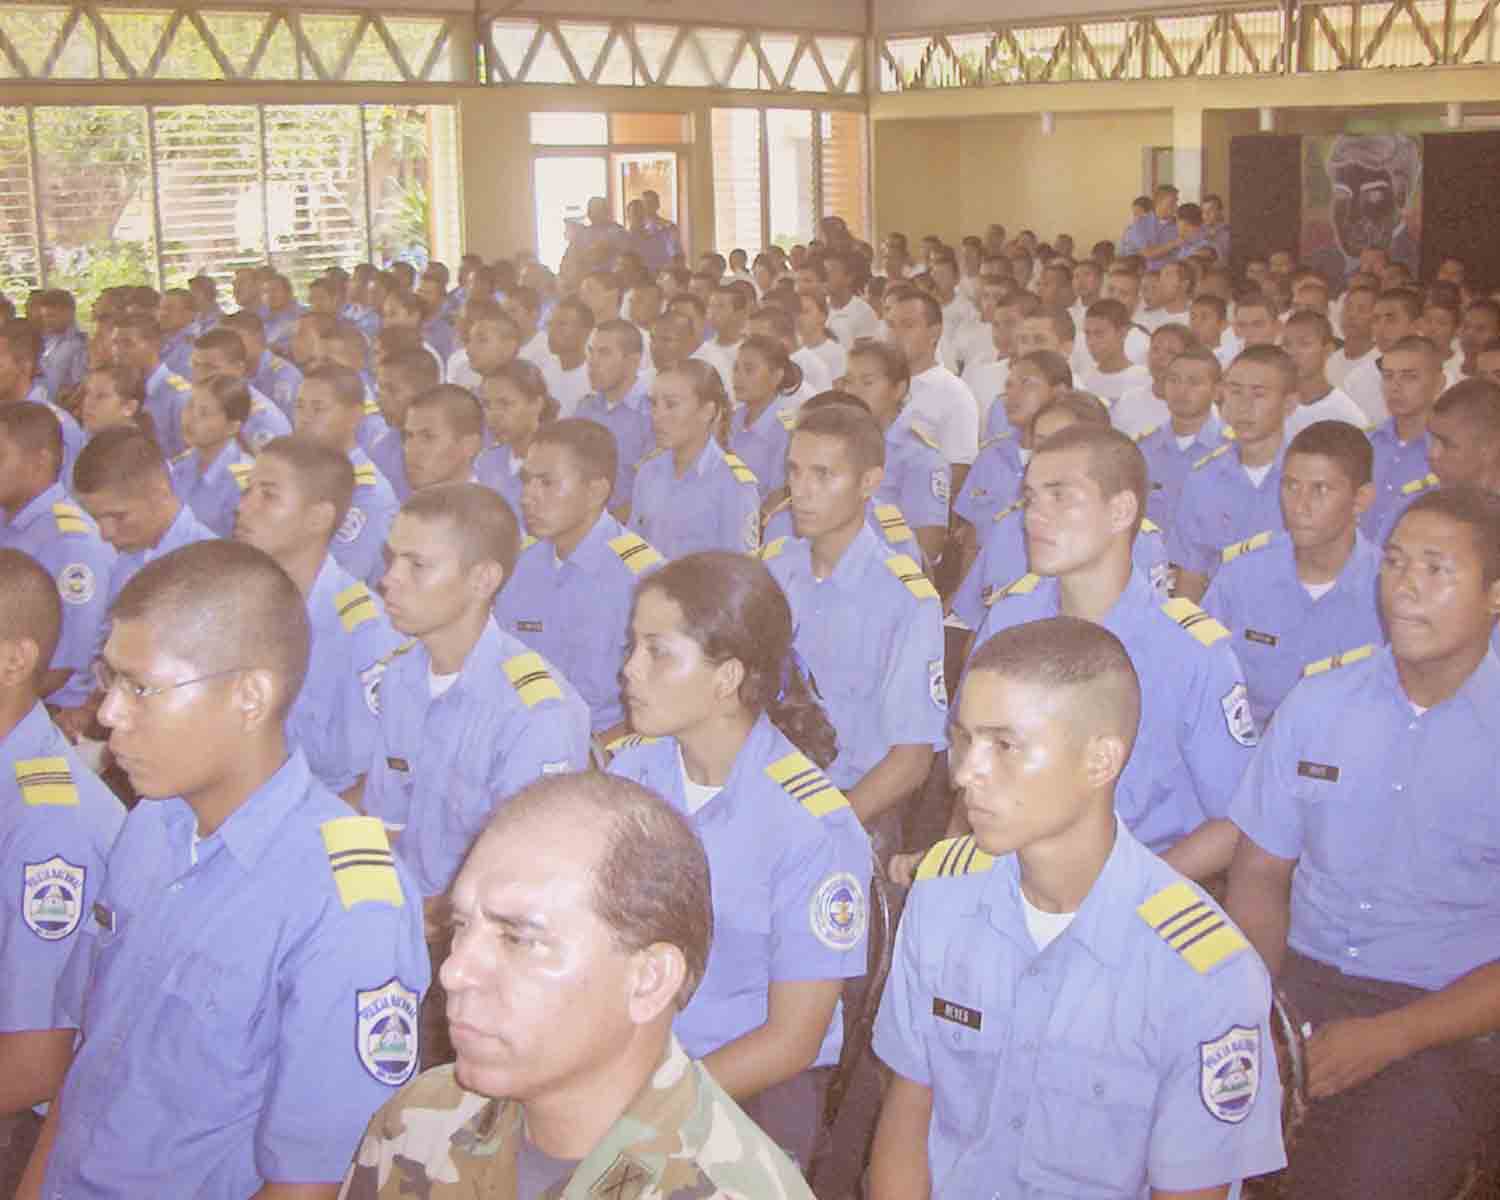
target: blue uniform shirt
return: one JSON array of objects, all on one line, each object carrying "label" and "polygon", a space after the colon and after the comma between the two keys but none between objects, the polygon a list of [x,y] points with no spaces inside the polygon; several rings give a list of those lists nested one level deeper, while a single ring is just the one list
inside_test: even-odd
[{"label": "blue uniform shirt", "polygon": [[176,333],[164,336],[161,342],[159,351],[160,361],[172,371],[186,378],[191,378],[191,364],[190,357],[196,336],[190,325]]},{"label": "blue uniform shirt", "polygon": [[[1143,709],[1134,748],[1116,788],[1117,809],[1134,836],[1157,853],[1169,848],[1209,819],[1224,818],[1257,739],[1244,679],[1225,628],[1185,598],[1161,603],[1143,575],[1134,570],[1125,590],[1099,624],[1117,636],[1129,654],[1139,678]],[[1061,614],[1057,579],[1028,575],[995,595],[973,645],[976,650],[1001,629]]]},{"label": "blue uniform shirt", "polygon": [[1026,465],[1022,458],[1022,450],[1014,435],[1007,431],[986,439],[953,505],[954,512],[982,531],[986,524],[1001,510],[1015,501],[1019,496]]},{"label": "blue uniform shirt", "polygon": [[711,436],[696,461],[679,478],[671,452],[656,452],[639,465],[633,493],[629,526],[666,556],[672,559],[707,550],[756,553],[760,544],[759,504],[760,495],[755,475],[735,454],[725,452]]},{"label": "blue uniform shirt", "polygon": [[1331,589],[1315,601],[1298,577],[1294,549],[1288,534],[1262,534],[1225,552],[1234,556],[1221,567],[1203,600],[1203,608],[1231,631],[1235,652],[1244,668],[1252,715],[1262,729],[1310,662],[1385,639],[1378,611],[1377,582],[1381,553],[1358,533],[1350,557]]},{"label": "blue uniform shirt", "polygon": [[194,845],[195,814],[181,798],[142,802],[131,812],[109,859],[106,883],[83,928],[62,989],[83,1037],[63,1088],[56,1140],[41,1193],[85,1200],[169,1195],[244,1200],[268,1181],[335,1181],[347,1167],[370,1115],[413,1073],[417,1064],[417,1010],[430,974],[420,903],[404,868],[394,861],[379,823],[356,815],[315,781],[297,752],[213,833]]},{"label": "blue uniform shirt", "polygon": [[524,459],[515,458],[508,443],[496,445],[484,451],[475,459],[473,473],[476,481],[500,495],[510,507],[523,533],[526,533],[522,506],[522,483],[520,472]]},{"label": "blue uniform shirt", "polygon": [[145,565],[182,547],[200,541],[213,539],[215,535],[198,520],[187,505],[179,503],[178,514],[155,545],[146,549],[117,555],[110,576],[108,600],[111,605],[129,580]]},{"label": "blue uniform shirt", "polygon": [[[866,505],[866,522],[873,532],[891,548],[918,561],[922,560],[922,550],[903,512],[895,504],[879,503],[873,497]],[[796,536],[789,498],[784,500],[772,510],[763,535],[764,544],[768,547],[778,539],[793,540]]]},{"label": "blue uniform shirt", "polygon": [[567,559],[559,562],[552,541],[537,541],[521,552],[512,575],[497,596],[493,612],[501,628],[557,665],[588,703],[593,729],[602,731],[617,725],[624,717],[619,678],[625,659],[631,607],[637,583],[658,568],[664,558],[655,548],[604,512]]},{"label": "blue uniform shirt", "polygon": [[296,401],[304,375],[293,363],[264,349],[249,383],[272,402],[289,421],[294,418]]},{"label": "blue uniform shirt", "polygon": [[88,919],[103,884],[108,853],[126,817],[120,801],[82,762],[38,702],[0,742],[0,944],[0,1034],[73,1027],[56,1009],[58,988],[82,922]]},{"label": "blue uniform shirt", "polygon": [[76,459],[87,439],[78,421],[66,410],[50,400],[45,379],[36,378],[24,402],[39,404],[51,410],[61,426],[63,445],[63,457],[60,478],[71,484]]},{"label": "blue uniform shirt", "polygon": [[263,315],[264,333],[265,344],[278,355],[285,357],[289,354],[291,338],[295,330],[296,323],[306,310],[299,304],[294,301],[279,312],[266,311]]},{"label": "blue uniform shirt", "polygon": [[1042,951],[1028,932],[1016,856],[989,857],[967,837],[939,843],[921,862],[901,920],[894,960],[875,1026],[874,1052],[898,1074],[933,1091],[927,1146],[933,1200],[1059,1200],[1080,1197],[1145,1198],[1148,1189],[1191,1191],[1278,1169],[1285,1164],[1280,1127],[1281,1092],[1268,1024],[1271,990],[1265,967],[1246,941],[1208,897],[1118,827],[1114,848],[1069,926]]},{"label": "blue uniform shirt", "polygon": [[378,740],[376,688],[383,660],[404,642],[390,625],[380,599],[328,557],[320,569],[307,600],[311,640],[309,662],[303,686],[287,718],[287,735],[303,752],[314,775],[333,792],[342,794],[365,774],[373,760]]},{"label": "blue uniform shirt", "polygon": [[1295,861],[1288,943],[1295,951],[1349,974],[1435,990],[1500,957],[1500,793],[1500,662],[1492,651],[1452,697],[1418,715],[1403,690],[1390,648],[1370,648],[1316,663],[1282,704],[1234,799],[1229,816],[1262,850]]},{"label": "blue uniform shirt", "polygon": [[1149,484],[1146,513],[1149,518],[1163,530],[1170,530],[1182,489],[1193,464],[1224,442],[1229,432],[1212,410],[1202,427],[1185,448],[1180,447],[1170,421],[1138,438],[1138,444],[1147,462]]},{"label": "blue uniform shirt", "polygon": [[379,713],[379,739],[363,791],[366,810],[393,828],[400,828],[399,855],[412,867],[422,897],[447,891],[473,840],[502,801],[542,775],[584,769],[589,762],[590,736],[587,707],[569,682],[539,655],[500,630],[490,621],[449,689],[433,697],[430,655],[418,641],[387,657],[373,681]]},{"label": "blue uniform shirt", "polygon": [[772,401],[753,424],[747,425],[748,409],[743,405],[736,409],[732,421],[730,448],[753,472],[762,502],[774,492],[785,486],[786,466],[785,461],[790,435],[796,423],[798,406],[793,395],[779,395]]},{"label": "blue uniform shirt", "polygon": [[181,415],[191,389],[189,379],[173,371],[164,363],[159,363],[146,382],[146,411],[151,415],[164,455],[170,460],[180,454],[185,447],[181,425]]},{"label": "blue uniform shirt", "polygon": [[425,344],[439,355],[440,367],[450,357],[457,345],[457,335],[453,326],[443,315],[428,319],[423,325],[421,335]]},{"label": "blue uniform shirt", "polygon": [[848,791],[897,745],[946,746],[947,699],[944,685],[942,613],[936,590],[910,555],[895,553],[864,525],[827,579],[820,581],[813,576],[810,542],[801,539],[771,542],[762,557],[789,600],[796,629],[795,644],[838,737],[839,754],[827,772],[837,786]]},{"label": "blue uniform shirt", "polygon": [[351,505],[330,546],[333,557],[346,572],[374,587],[384,576],[384,545],[399,506],[391,485],[380,473],[364,451],[357,447],[348,454],[355,470],[355,485]]},{"label": "blue uniform shirt", "polygon": [[1371,541],[1380,546],[1413,496],[1427,489],[1430,470],[1428,455],[1430,438],[1425,434],[1408,442],[1400,442],[1395,430],[1395,418],[1391,418],[1368,434],[1374,455],[1373,480],[1376,495],[1374,501],[1360,519],[1360,528]]},{"label": "blue uniform shirt", "polygon": [[1284,529],[1279,497],[1283,460],[1281,451],[1258,486],[1252,482],[1241,464],[1233,442],[1227,442],[1194,462],[1182,489],[1176,509],[1168,525],[1168,553],[1173,564],[1211,579],[1219,568],[1225,548],[1267,529],[1277,533]]},{"label": "blue uniform shirt", "polygon": [[179,500],[190,507],[199,521],[216,535],[223,538],[232,537],[240,496],[247,485],[254,459],[235,439],[231,439],[205,469],[200,468],[199,450],[187,449],[170,463],[170,483]]},{"label": "blue uniform shirt", "polygon": [[1142,254],[1147,248],[1173,241],[1179,236],[1176,219],[1161,219],[1154,212],[1135,218],[1122,234],[1119,256]]},{"label": "blue uniform shirt", "polygon": [[398,503],[403,503],[413,492],[406,474],[403,445],[401,432],[388,427],[386,432],[373,442],[366,453],[379,472],[389,484]]},{"label": "blue uniform shirt", "polygon": [[74,325],[59,335],[44,336],[39,366],[48,388],[49,398],[55,403],[75,390],[81,383],[87,371],[87,337]]},{"label": "blue uniform shirt", "polygon": [[882,503],[895,505],[912,526],[946,528],[948,524],[951,477],[951,467],[929,430],[915,418],[914,410],[907,404],[885,432],[886,456],[884,477],[876,492],[876,500]]},{"label": "blue uniform shirt", "polygon": [[[738,754],[724,789],[695,813],[688,810],[681,753],[676,739],[665,738],[622,751],[611,763],[610,772],[636,781],[664,797],[688,819],[701,839],[711,867],[714,936],[705,974],[688,1006],[674,1020],[674,1032],[692,1057],[700,1058],[764,1025],[768,1017],[768,988],[772,982],[848,979],[865,974],[868,901],[873,865],[869,838],[841,792],[762,714]],[[842,1015],[837,1009],[813,1066],[836,1064],[842,1043]]]},{"label": "blue uniform shirt", "polygon": [[94,686],[91,669],[107,616],[110,577],[117,556],[113,548],[102,539],[92,518],[70,500],[60,484],[54,483],[16,513],[8,524],[0,527],[0,547],[22,551],[37,561],[53,577],[62,601],[62,621],[60,641],[49,665],[52,670],[70,669],[70,679],[46,700],[63,708],[78,707],[92,695]]},{"label": "blue uniform shirt", "polygon": [[274,438],[292,433],[292,425],[286,414],[266,396],[252,385],[250,391],[252,403],[251,411],[241,429],[241,437],[255,454]]}]

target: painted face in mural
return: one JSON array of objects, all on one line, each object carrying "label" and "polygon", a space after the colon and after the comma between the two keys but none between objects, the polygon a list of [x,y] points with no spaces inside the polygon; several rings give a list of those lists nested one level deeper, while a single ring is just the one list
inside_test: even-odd
[{"label": "painted face in mural", "polygon": [[1349,258],[1357,258],[1366,248],[1387,248],[1402,221],[1417,168],[1415,148],[1410,139],[1398,136],[1378,135],[1339,138],[1328,159],[1328,170],[1333,188],[1333,222],[1340,247]]}]

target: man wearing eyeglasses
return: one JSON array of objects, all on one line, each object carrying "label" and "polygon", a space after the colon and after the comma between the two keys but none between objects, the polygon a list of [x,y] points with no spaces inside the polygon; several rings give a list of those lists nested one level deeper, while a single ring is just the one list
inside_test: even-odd
[{"label": "man wearing eyeglasses", "polygon": [[369,1116],[412,1076],[418,1062],[418,1007],[430,979],[419,905],[407,871],[395,861],[379,821],[356,816],[313,777],[302,751],[289,746],[283,726],[307,670],[309,639],[305,602],[293,581],[263,552],[235,542],[206,540],[144,565],[117,597],[101,662],[101,721],[110,731],[110,747],[143,801],[129,816],[108,862],[109,879],[85,918],[60,990],[58,1011],[80,1036],[62,1091],[53,1103],[18,1195],[25,1198],[254,1197],[263,1200],[331,1200]]}]

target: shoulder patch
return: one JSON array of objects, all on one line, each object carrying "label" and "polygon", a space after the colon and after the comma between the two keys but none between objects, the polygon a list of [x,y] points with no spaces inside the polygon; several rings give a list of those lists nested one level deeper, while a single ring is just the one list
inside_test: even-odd
[{"label": "shoulder patch", "polygon": [[1319,675],[1370,657],[1375,653],[1377,646],[1372,643],[1309,663],[1303,668],[1302,675],[1308,677]]},{"label": "shoulder patch", "polygon": [[1248,943],[1238,930],[1194,888],[1185,881],[1178,881],[1158,892],[1139,906],[1137,912],[1147,925],[1200,974],[1205,974],[1248,948]]},{"label": "shoulder patch", "polygon": [[373,463],[362,463],[354,467],[354,478],[356,486],[374,487],[378,481],[378,472]]},{"label": "shoulder patch", "polygon": [[900,580],[911,594],[919,599],[938,599],[938,594],[934,586],[918,565],[909,555],[898,554],[887,558],[885,562],[886,567]]},{"label": "shoulder patch", "polygon": [[993,523],[998,523],[1022,510],[1024,506],[1024,501],[1018,500],[1009,505],[997,511],[992,519]]},{"label": "shoulder patch", "polygon": [[813,762],[800,752],[794,751],[765,767],[765,773],[814,816],[821,817],[848,805],[846,797]]},{"label": "shoulder patch", "polygon": [[1269,545],[1273,536],[1272,531],[1262,531],[1249,538],[1226,546],[1221,553],[1221,563],[1228,564],[1243,555],[1263,548]]},{"label": "shoulder patch", "polygon": [[979,444],[979,449],[982,450],[1010,439],[1014,436],[1013,431],[1007,430],[982,440]]},{"label": "shoulder patch", "polygon": [[781,513],[790,509],[790,495],[786,496],[764,514],[768,521]]},{"label": "shoulder patch", "polygon": [[941,446],[935,438],[920,425],[913,423],[910,427],[912,434],[922,443],[932,449],[941,452]]},{"label": "shoulder patch", "polygon": [[238,490],[242,492],[247,489],[250,475],[254,464],[246,463],[231,463],[228,469],[237,486]]},{"label": "shoulder patch", "polygon": [[789,539],[785,536],[779,536],[762,548],[759,556],[762,561],[769,561],[779,556],[784,550]]},{"label": "shoulder patch", "polygon": [[60,756],[18,760],[14,765],[15,777],[21,791],[23,803],[30,807],[54,806],[59,807],[75,807],[80,803],[77,790],[67,758]]},{"label": "shoulder patch", "polygon": [[346,632],[352,633],[365,623],[375,618],[377,614],[373,598],[364,583],[356,582],[349,587],[337,593],[333,599],[343,627]]},{"label": "shoulder patch", "polygon": [[546,663],[538,653],[530,651],[507,660],[503,665],[505,673],[528,709],[547,700],[562,700],[563,694]]},{"label": "shoulder patch", "polygon": [[613,756],[625,750],[656,743],[660,738],[639,734],[626,734],[614,739],[605,745],[605,750]]},{"label": "shoulder patch", "polygon": [[522,536],[521,545],[522,552],[529,549],[538,543],[539,539],[532,535],[527,534]]},{"label": "shoulder patch", "polygon": [[1191,600],[1180,597],[1166,601],[1162,606],[1162,611],[1203,645],[1210,646],[1230,636],[1230,631]]},{"label": "shoulder patch", "polygon": [[396,907],[403,907],[404,896],[384,826],[377,817],[351,816],[329,820],[321,825],[320,830],[341,902],[346,910],[362,902],[384,903]]},{"label": "shoulder patch", "polygon": [[362,409],[363,413],[367,416],[372,416],[379,415],[381,411],[378,402],[374,397],[367,394],[363,402]]},{"label": "shoulder patch", "polygon": [[994,865],[994,857],[978,848],[972,834],[941,840],[925,854],[914,873],[914,881],[945,877],[952,877],[983,873],[989,871]]},{"label": "shoulder patch", "polygon": [[1439,485],[1438,477],[1434,474],[1430,473],[1420,478],[1410,481],[1402,486],[1400,490],[1402,495],[1412,496]]},{"label": "shoulder patch", "polygon": [[187,448],[172,456],[170,460],[170,465],[174,465],[188,461],[192,457],[195,452],[192,448]]},{"label": "shoulder patch", "polygon": [[1012,596],[1030,594],[1039,584],[1042,578],[1036,574],[1028,573],[1006,585],[986,589],[982,599],[985,606],[990,607],[999,601]]},{"label": "shoulder patch", "polygon": [[1195,461],[1192,465],[1193,470],[1199,469],[1228,453],[1233,448],[1230,440],[1226,439],[1224,443]]},{"label": "shoulder patch", "polygon": [[638,574],[663,561],[661,554],[636,533],[626,532],[608,541],[608,545],[633,574]]},{"label": "shoulder patch", "polygon": [[874,513],[885,540],[892,544],[914,541],[914,536],[899,507],[893,504],[875,505]]},{"label": "shoulder patch", "polygon": [[74,505],[65,503],[54,503],[51,508],[58,534],[88,534],[88,525],[82,511]]},{"label": "shoulder patch", "polygon": [[736,480],[742,484],[757,485],[758,481],[754,473],[739,456],[731,452],[724,452],[724,460]]}]

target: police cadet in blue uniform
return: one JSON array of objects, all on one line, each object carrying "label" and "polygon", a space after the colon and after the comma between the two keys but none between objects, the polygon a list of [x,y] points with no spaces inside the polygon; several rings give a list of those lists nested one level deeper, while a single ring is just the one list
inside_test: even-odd
[{"label": "police cadet in blue uniform", "polygon": [[[1121,817],[1134,836],[1189,878],[1207,880],[1228,868],[1236,834],[1226,817],[1229,802],[1247,764],[1256,738],[1243,675],[1224,628],[1193,603],[1181,597],[1162,603],[1146,577],[1132,568],[1131,543],[1143,512],[1146,492],[1145,464],[1137,446],[1118,430],[1076,424],[1055,434],[1034,452],[1025,483],[1027,552],[1032,572],[995,592],[975,642],[976,650],[1001,629],[1060,614],[1097,621],[1123,641],[1143,681],[1144,711],[1135,749],[1116,789]],[[950,833],[962,832],[962,812],[956,809]]]},{"label": "police cadet in blue uniform", "polygon": [[606,744],[622,731],[624,715],[618,674],[625,657],[631,599],[638,581],[662,564],[662,554],[637,534],[625,528],[605,510],[617,472],[615,444],[607,429],[593,421],[572,417],[538,430],[530,443],[523,471],[523,516],[534,541],[522,550],[514,571],[495,600],[495,616],[501,628],[557,665],[589,705],[592,727]]},{"label": "police cadet in blue uniform", "polygon": [[1379,358],[1382,393],[1390,418],[1368,433],[1374,452],[1374,499],[1360,519],[1361,530],[1378,546],[1382,544],[1397,515],[1411,497],[1436,484],[1430,477],[1428,421],[1445,384],[1442,357],[1429,339],[1413,335],[1403,338]]},{"label": "police cadet in blue uniform", "polygon": [[629,527],[670,559],[710,548],[755,553],[760,547],[760,496],[755,474],[739,457],[723,449],[728,437],[729,398],[717,368],[699,359],[689,359],[657,375],[651,386],[651,420],[657,449],[639,465],[631,503]]},{"label": "police cadet in blue uniform", "polygon": [[[519,518],[522,513],[522,469],[533,438],[539,430],[558,419],[559,404],[549,391],[543,372],[531,362],[516,358],[483,377],[480,386],[487,430],[494,444],[480,454],[475,463],[474,472],[476,480],[500,494]],[[522,532],[528,533],[523,519]]]},{"label": "police cadet in blue uniform", "polygon": [[1446,487],[1415,500],[1386,542],[1380,572],[1380,604],[1390,637],[1389,648],[1366,647],[1317,663],[1284,701],[1232,804],[1231,817],[1244,832],[1230,876],[1227,907],[1259,950],[1304,1026],[1309,1106],[1292,1147],[1285,1194],[1295,1200],[1388,1196],[1425,1200],[1450,1200],[1481,1143],[1495,1136],[1500,1099],[1500,829],[1500,664],[1489,644],[1500,602],[1500,499],[1474,488]]},{"label": "police cadet in blue uniform", "polygon": [[173,492],[192,510],[197,519],[217,536],[226,537],[232,532],[235,513],[254,458],[240,435],[253,405],[247,383],[231,376],[215,376],[195,383],[181,414],[187,448],[168,465]]},{"label": "police cadet in blue uniform", "polygon": [[414,396],[408,405],[403,430],[403,455],[408,481],[414,492],[444,483],[476,482],[476,461],[484,447],[484,413],[478,399],[465,388],[451,384],[443,384]]},{"label": "police cadet in blue uniform", "polygon": [[581,400],[574,415],[595,421],[608,429],[615,438],[618,467],[608,509],[622,521],[628,519],[638,464],[656,445],[651,422],[649,390],[640,379],[644,345],[640,329],[627,320],[607,320],[595,327],[587,349],[588,374],[592,391]]},{"label": "police cadet in blue uniform", "polygon": [[245,347],[245,341],[232,330],[218,329],[206,333],[195,342],[191,357],[193,384],[199,384],[213,378],[230,378],[245,382],[251,398],[250,412],[243,422],[241,433],[243,444],[253,453],[273,438],[291,433],[291,421],[276,404],[249,383],[250,364]]},{"label": "police cadet in blue uniform", "polygon": [[1044,1200],[1080,1197],[1226,1198],[1233,1182],[1283,1166],[1278,1077],[1268,1029],[1270,986],[1262,961],[1207,895],[1149,852],[1117,817],[1114,791],[1135,740],[1143,690],[1124,647],[1106,628],[1076,618],[1056,617],[1006,629],[979,649],[961,689],[952,734],[953,776],[974,834],[937,844],[922,861],[902,917],[892,969],[875,1027],[874,1052],[895,1072],[884,1098],[871,1161],[871,1199]]},{"label": "police cadet in blue uniform", "polygon": [[781,340],[762,334],[750,334],[742,343],[731,372],[737,406],[732,414],[729,448],[754,473],[763,508],[771,508],[785,496],[785,455],[791,429],[796,424],[797,394],[803,383],[802,368],[792,360]]},{"label": "police cadet in blue uniform", "polygon": [[1195,345],[1174,358],[1167,369],[1163,395],[1171,418],[1137,439],[1147,464],[1150,486],[1146,516],[1163,531],[1170,530],[1184,484],[1193,464],[1219,448],[1229,434],[1214,407],[1223,370],[1219,360],[1211,350]]},{"label": "police cadet in blue uniform", "polygon": [[796,629],[795,646],[838,736],[839,753],[827,773],[847,798],[883,856],[896,846],[901,806],[925,781],[935,750],[943,749],[947,702],[944,680],[941,606],[935,589],[914,559],[883,544],[865,522],[866,505],[879,486],[885,454],[885,437],[872,416],[849,405],[831,404],[802,414],[788,450],[788,482],[797,537],[770,542],[762,555],[790,602]]},{"label": "police cadet in blue uniform", "polygon": [[239,508],[233,536],[269,554],[297,585],[307,605],[311,647],[305,681],[287,719],[288,738],[302,750],[315,777],[336,794],[358,801],[358,788],[374,756],[378,730],[375,683],[381,661],[404,642],[388,621],[381,600],[333,559],[330,548],[353,500],[355,472],[346,456],[308,438],[296,436],[274,440],[258,455]]},{"label": "police cadet in blue uniform", "polygon": [[56,1013],[57,986],[83,920],[88,918],[103,882],[105,861],[125,815],[120,802],[79,759],[41,705],[43,682],[62,628],[64,612],[51,576],[36,561],[16,549],[0,549],[0,881],[0,1071],[0,1195],[13,1195],[42,1122],[31,1108],[57,1095],[71,1052],[75,1030]]},{"label": "police cadet in blue uniform", "polygon": [[72,293],[63,289],[48,289],[40,293],[35,300],[35,317],[40,327],[42,342],[39,358],[39,370],[46,382],[50,399],[55,403],[73,392],[82,381],[88,364],[87,338],[76,323],[76,300]]},{"label": "police cadet in blue uniform", "polygon": [[53,412],[61,427],[64,445],[63,479],[71,478],[72,468],[85,439],[81,428],[73,416],[50,400],[48,386],[39,366],[42,338],[36,326],[28,320],[0,321],[0,407],[27,402],[41,405]]},{"label": "police cadet in blue uniform", "polygon": [[21,1194],[54,1197],[332,1197],[370,1113],[410,1077],[417,1063],[416,1016],[429,977],[419,913],[405,869],[395,862],[379,822],[356,816],[311,776],[302,753],[288,749],[282,724],[302,682],[309,640],[303,604],[294,585],[268,557],[248,546],[217,540],[183,548],[144,567],[116,599],[101,668],[101,720],[110,730],[110,747],[144,801],[131,812],[110,856],[106,884],[85,920],[61,988],[59,1011],[79,1028],[80,1040],[60,1096],[50,1110]]},{"label": "police cadet in blue uniform", "polygon": [[364,387],[357,373],[343,366],[325,365],[311,369],[304,378],[297,402],[296,432],[347,457],[354,469],[355,490],[335,535],[331,551],[338,564],[353,577],[374,586],[384,573],[383,546],[398,506],[393,490],[357,442],[357,431],[363,419]]},{"label": "police cadet in blue uniform", "polygon": [[160,359],[161,332],[155,314],[127,311],[116,323],[113,334],[113,356],[116,362],[132,366],[141,371],[146,380],[146,408],[153,420],[162,449],[168,458],[174,457],[185,448],[181,432],[181,412],[191,386],[188,379],[170,370]]},{"label": "police cadet in blue uniform", "polygon": [[425,350],[413,349],[382,360],[376,367],[377,401],[388,427],[368,448],[369,458],[391,486],[398,503],[403,502],[413,491],[406,474],[402,440],[406,412],[413,398],[441,383],[441,368]]},{"label": "police cadet in blue uniform", "polygon": [[55,710],[74,710],[62,720],[69,723],[83,719],[75,712],[85,706],[93,690],[92,662],[101,640],[107,604],[107,589],[116,552],[104,542],[92,520],[68,497],[59,480],[62,446],[59,424],[49,409],[31,403],[0,408],[0,503],[8,522],[0,528],[0,547],[26,552],[51,575],[61,600],[61,630],[43,676],[38,681],[38,694]]},{"label": "police cadet in blue uniform", "polygon": [[294,420],[296,401],[303,377],[302,371],[288,360],[272,353],[266,346],[264,324],[258,314],[250,311],[240,311],[223,318],[218,326],[236,332],[245,347],[245,359],[249,368],[249,383],[260,393],[270,399],[288,420]]},{"label": "police cadet in blue uniform", "polygon": [[1370,441],[1357,428],[1342,421],[1321,421],[1302,429],[1289,443],[1283,466],[1280,495],[1286,533],[1265,531],[1224,551],[1226,560],[1203,599],[1203,608],[1231,631],[1236,656],[1244,667],[1252,716],[1262,729],[1306,668],[1319,661],[1384,639],[1375,598],[1380,552],[1358,529],[1359,516],[1372,498]]},{"label": "police cadet in blue uniform", "polygon": [[716,933],[706,976],[673,1028],[690,1057],[702,1060],[718,1082],[805,1168],[811,1156],[829,1068],[838,1062],[844,1028],[839,1003],[842,979],[863,975],[872,856],[868,837],[845,798],[822,771],[837,752],[835,733],[792,661],[793,620],[786,599],[763,565],[748,556],[709,551],[674,561],[640,583],[631,616],[631,651],[622,673],[636,746],[621,750],[609,769],[649,787],[686,815],[703,841],[711,868]]},{"label": "police cadet in blue uniform", "polygon": [[1175,593],[1197,602],[1221,564],[1225,548],[1265,530],[1281,530],[1280,481],[1285,421],[1298,405],[1296,368],[1289,354],[1274,345],[1253,345],[1243,351],[1226,370],[1221,387],[1221,413],[1236,436],[1193,462],[1168,529],[1170,559],[1176,568]]}]

